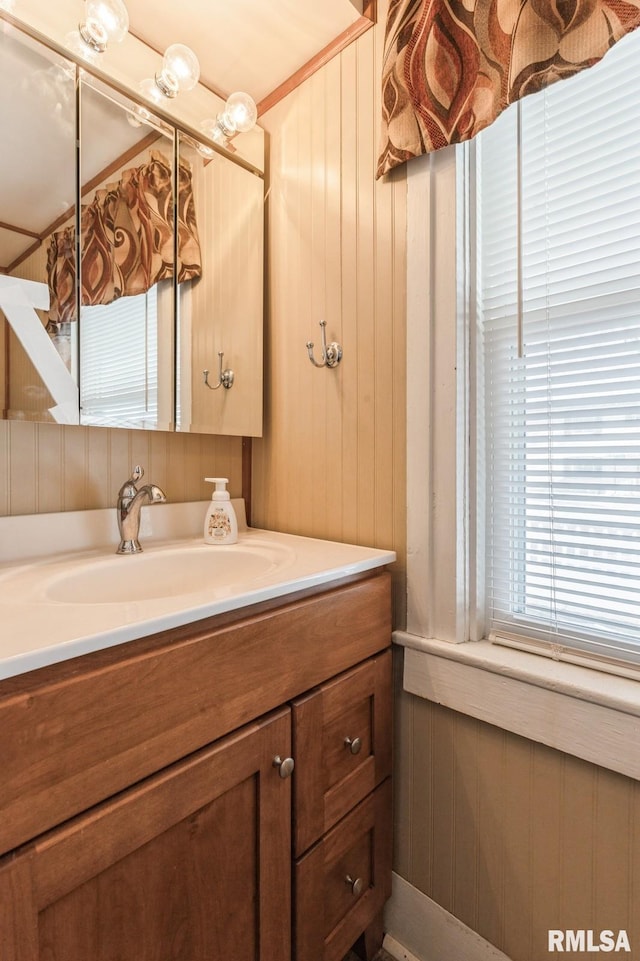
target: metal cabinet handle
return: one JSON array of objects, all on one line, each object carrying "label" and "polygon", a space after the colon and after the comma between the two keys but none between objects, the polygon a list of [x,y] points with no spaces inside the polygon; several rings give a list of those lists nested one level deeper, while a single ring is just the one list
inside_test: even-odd
[{"label": "metal cabinet handle", "polygon": [[276,755],[273,759],[272,764],[273,767],[278,769],[279,775],[282,779],[288,778],[293,772],[295,765],[294,759],[291,757],[281,758],[280,755]]},{"label": "metal cabinet handle", "polygon": [[354,879],[348,874],[345,879],[345,883],[350,886],[352,894],[357,897],[362,893],[363,885],[362,879],[358,877]]},{"label": "metal cabinet handle", "polygon": [[362,745],[361,739],[357,737],[353,739],[346,737],[344,740],[344,744],[348,749],[352,755],[356,755],[360,752]]}]

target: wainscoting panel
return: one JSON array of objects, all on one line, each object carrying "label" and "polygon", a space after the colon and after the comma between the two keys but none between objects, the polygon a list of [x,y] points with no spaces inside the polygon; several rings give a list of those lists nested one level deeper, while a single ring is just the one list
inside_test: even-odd
[{"label": "wainscoting panel", "polygon": [[[548,930],[593,930],[598,944],[600,930],[626,931],[634,956],[640,949],[640,783],[626,777],[402,691],[399,697],[396,749],[397,818],[395,868],[403,878],[515,961],[537,961],[548,956]],[[592,953],[577,951],[571,957],[585,961]]]},{"label": "wainscoting panel", "polygon": [[144,466],[146,480],[161,486],[171,502],[201,500],[210,496],[210,485],[205,484],[204,476],[229,476],[231,496],[242,496],[242,439],[236,437],[178,434],[163,432],[65,426],[18,421],[0,421],[0,515],[11,515],[115,507],[117,492],[135,464]]}]

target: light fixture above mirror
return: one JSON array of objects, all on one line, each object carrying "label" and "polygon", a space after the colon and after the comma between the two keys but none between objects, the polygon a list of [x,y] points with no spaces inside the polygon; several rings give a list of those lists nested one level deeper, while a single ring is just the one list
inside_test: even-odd
[{"label": "light fixture above mirror", "polygon": [[194,52],[187,45],[176,43],[169,46],[164,54],[161,70],[156,73],[155,81],[162,94],[172,100],[179,92],[188,91],[194,88],[198,82],[200,74],[200,67],[198,59]]},{"label": "light fixture above mirror", "polygon": [[194,52],[186,45],[179,43],[171,44],[165,51],[161,68],[156,73],[154,78],[148,78],[140,82],[139,90],[145,98],[157,105],[162,105],[164,99],[174,99],[180,92],[192,90],[197,84],[200,76],[200,67],[198,59]]},{"label": "light fixture above mirror", "polygon": [[129,27],[129,20],[127,8],[123,0],[87,0],[85,19],[77,26],[81,40],[92,50],[102,54],[106,50],[109,42],[121,42],[127,34]]},{"label": "light fixture above mirror", "polygon": [[237,91],[229,96],[222,111],[218,114],[215,120],[207,119],[200,124],[202,132],[216,143],[234,153],[235,149],[230,142],[237,134],[247,132],[255,126],[257,119],[257,108],[254,100],[248,93]]}]

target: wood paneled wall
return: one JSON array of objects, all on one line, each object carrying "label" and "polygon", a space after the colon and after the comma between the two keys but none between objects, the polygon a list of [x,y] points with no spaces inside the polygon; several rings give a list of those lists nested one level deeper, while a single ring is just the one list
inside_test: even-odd
[{"label": "wood paneled wall", "polygon": [[232,496],[241,496],[242,472],[242,443],[240,438],[70,426],[14,421],[0,421],[0,515],[22,514],[115,507],[117,492],[135,464],[144,466],[146,479],[161,486],[172,503],[210,498],[210,485],[205,484],[203,478],[212,475],[229,477]]},{"label": "wood paneled wall", "polygon": [[[301,534],[396,549],[402,560],[405,542],[405,398],[406,181],[404,170],[380,183],[374,179],[379,123],[379,82],[386,3],[380,3],[378,24],[260,118],[270,135],[267,208],[268,240],[267,392],[264,439],[254,442],[253,521],[257,525]],[[320,319],[326,320],[328,341],[336,340],[343,346],[343,360],[337,369],[315,369],[308,359],[305,343],[311,339],[319,356]],[[402,576],[398,576],[398,624],[403,610]]]},{"label": "wood paneled wall", "polygon": [[[547,956],[548,929],[594,929],[597,944],[601,929],[626,930],[634,953],[640,945],[640,783],[409,694],[401,694],[397,729],[396,870],[408,881],[516,961],[539,961]],[[576,952],[572,957],[584,961],[592,954]]]}]

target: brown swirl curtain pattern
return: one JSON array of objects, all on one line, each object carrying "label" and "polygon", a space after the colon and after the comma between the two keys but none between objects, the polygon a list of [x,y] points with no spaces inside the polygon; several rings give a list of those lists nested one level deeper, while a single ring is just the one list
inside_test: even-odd
[{"label": "brown swirl curtain pattern", "polygon": [[451,0],[390,0],[386,29],[382,81],[382,135],[377,177],[411,158],[472,137],[495,120],[507,105],[598,62],[617,40],[640,25],[640,0]]},{"label": "brown swirl curtain pattern", "polygon": [[[120,180],[97,190],[91,203],[83,206],[81,213],[81,303],[88,306],[109,304],[121,297],[144,293],[160,281],[173,276],[174,250],[172,169],[165,156],[153,151],[148,162],[123,172]],[[51,299],[49,319],[56,323],[76,320],[75,297],[75,228],[67,227],[51,234],[48,252],[47,273]],[[178,283],[201,276],[201,258],[190,169],[182,162],[179,168],[178,204]]]}]

